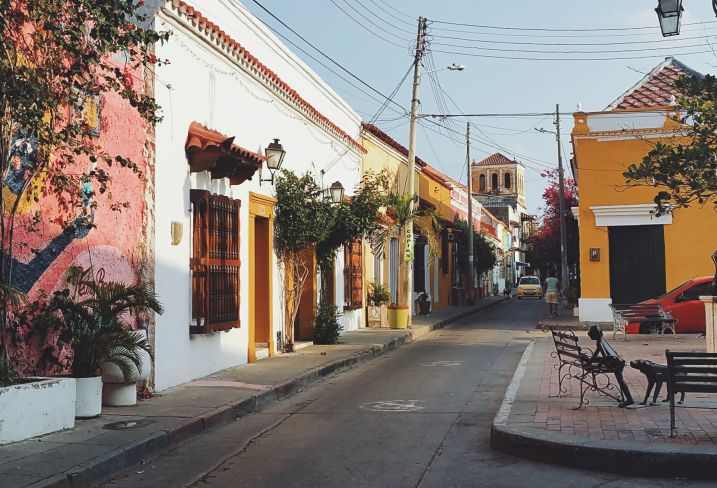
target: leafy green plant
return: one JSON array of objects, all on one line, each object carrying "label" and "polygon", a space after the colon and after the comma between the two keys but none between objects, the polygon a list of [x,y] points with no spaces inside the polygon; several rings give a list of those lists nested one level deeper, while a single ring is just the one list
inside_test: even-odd
[{"label": "leafy green plant", "polygon": [[319,304],[318,311],[313,323],[313,340],[314,344],[336,344],[343,328],[338,322],[338,308],[327,300],[322,297]]},{"label": "leafy green plant", "polygon": [[[496,251],[495,247],[488,240],[483,233],[473,231],[473,247],[475,271],[478,276],[487,272],[494,267],[497,262]],[[455,223],[457,229],[461,231],[463,237],[461,243],[458,247],[458,261],[460,269],[467,270],[469,265],[468,256],[468,228],[467,221],[456,218]]]},{"label": "leafy green plant", "polygon": [[376,306],[387,304],[391,303],[391,296],[387,286],[383,285],[378,281],[373,281],[369,286],[369,292],[367,298],[369,302]]},{"label": "leafy green plant", "polygon": [[112,363],[118,366],[126,381],[131,381],[132,365],[141,368],[140,351],[144,350],[153,356],[149,343],[132,329],[129,318],[150,310],[160,314],[163,310],[154,293],[149,286],[143,283],[129,284],[114,282],[103,282],[98,280],[91,267],[87,270],[77,267],[69,267],[67,280],[72,289],[68,288],[54,293],[52,299],[53,320],[61,322],[59,328],[64,339],[71,347],[73,354],[71,372],[74,377],[89,377],[98,376],[101,363]]}]

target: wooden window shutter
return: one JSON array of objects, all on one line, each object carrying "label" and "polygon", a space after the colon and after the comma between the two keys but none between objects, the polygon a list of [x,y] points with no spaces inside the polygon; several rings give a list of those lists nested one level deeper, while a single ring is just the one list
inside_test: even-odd
[{"label": "wooden window shutter", "polygon": [[240,225],[239,214],[241,202],[224,196],[214,195],[202,190],[191,190],[190,197],[193,207],[193,246],[190,264],[192,275],[192,318],[195,324],[189,330],[194,333],[199,333],[231,329],[240,325],[239,311],[240,303]]},{"label": "wooden window shutter", "polygon": [[359,239],[346,246],[344,251],[345,261],[344,273],[345,279],[344,287],[345,309],[358,309],[362,308],[363,302],[363,273],[362,250],[362,241]]}]

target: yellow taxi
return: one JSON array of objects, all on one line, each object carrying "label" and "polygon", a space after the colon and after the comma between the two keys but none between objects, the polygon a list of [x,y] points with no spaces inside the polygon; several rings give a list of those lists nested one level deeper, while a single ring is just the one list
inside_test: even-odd
[{"label": "yellow taxi", "polygon": [[520,278],[519,284],[517,288],[516,295],[517,299],[522,299],[524,297],[531,297],[542,298],[543,294],[543,290],[539,278],[535,276],[525,276]]}]

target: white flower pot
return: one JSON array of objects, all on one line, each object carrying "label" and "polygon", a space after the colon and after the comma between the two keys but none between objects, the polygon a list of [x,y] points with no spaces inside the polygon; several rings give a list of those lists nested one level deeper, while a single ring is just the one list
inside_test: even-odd
[{"label": "white flower pot", "polygon": [[101,415],[102,397],[102,380],[101,376],[87,378],[76,378],[76,393],[75,418],[91,418]]},{"label": "white flower pot", "polygon": [[76,390],[74,378],[33,378],[37,381],[0,388],[0,444],[15,442],[61,430],[73,428],[75,424],[75,400]]},{"label": "white flower pot", "polygon": [[[102,404],[109,406],[126,406],[135,405],[137,400],[136,395],[136,382],[146,380],[151,370],[151,357],[145,350],[139,350],[140,362],[139,370],[134,364],[130,364],[131,374],[131,381],[126,381],[119,367],[113,363],[104,363],[101,366],[102,378],[104,385],[102,396]],[[139,330],[134,333],[141,335],[146,338],[147,332],[144,330]]]}]

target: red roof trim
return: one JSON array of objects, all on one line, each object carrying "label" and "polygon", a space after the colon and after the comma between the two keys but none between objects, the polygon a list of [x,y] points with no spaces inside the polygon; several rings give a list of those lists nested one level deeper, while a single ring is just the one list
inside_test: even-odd
[{"label": "red roof trim", "polygon": [[[220,148],[222,144],[230,140],[233,141],[234,137],[229,137],[215,130],[210,129],[195,121],[190,124],[184,150],[188,153],[205,150],[216,150],[216,148]],[[249,150],[230,142],[231,145],[227,144],[226,151],[243,159],[260,166],[266,160],[265,156]]]},{"label": "red roof trim", "polygon": [[298,106],[302,110],[306,112],[332,132],[349,143],[352,147],[365,154],[366,150],[363,146],[316,109],[270,69],[262,63],[239,43],[225,32],[217,25],[210,21],[196,9],[181,0],[171,0],[172,7],[189,19],[196,20],[197,24],[210,30],[217,35],[213,41],[223,49],[228,46],[233,53],[244,58],[252,67],[262,74]]},{"label": "red roof trim", "polygon": [[[362,123],[362,129],[376,137],[384,143],[404,156],[408,158],[408,149],[396,141],[376,126],[372,124]],[[421,167],[429,165],[423,160],[416,155],[416,163]]]}]

